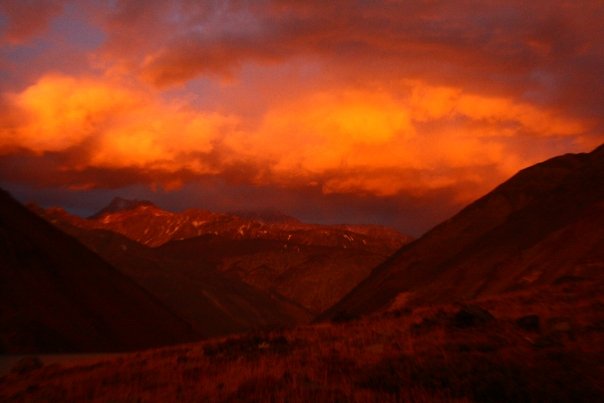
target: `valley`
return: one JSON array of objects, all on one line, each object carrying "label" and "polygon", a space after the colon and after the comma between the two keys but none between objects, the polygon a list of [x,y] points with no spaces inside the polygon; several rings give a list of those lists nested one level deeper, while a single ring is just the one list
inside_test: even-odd
[{"label": "valley", "polygon": [[[278,221],[223,215],[200,233],[172,231],[176,238],[166,238],[164,229],[179,221],[179,228],[188,228],[191,213],[168,213],[148,203],[116,201],[126,208],[109,208],[90,219],[75,217],[60,209],[24,208],[5,195],[3,202],[13,213],[3,215],[3,276],[17,290],[3,296],[3,312],[14,305],[14,318],[45,318],[58,297],[46,290],[39,305],[18,305],[28,287],[40,287],[40,283],[23,282],[25,269],[51,280],[65,258],[93,259],[78,271],[60,275],[81,290],[112,293],[112,307],[119,303],[114,290],[124,281],[141,286],[135,295],[154,301],[153,309],[173,313],[171,320],[184,329],[180,339],[124,347],[138,351],[80,361],[18,361],[0,380],[2,401],[106,401],[135,398],[144,401],[498,401],[598,401],[604,394],[604,147],[589,153],[564,155],[529,167],[415,241],[375,227],[314,226],[279,216]],[[68,334],[58,321],[48,322],[45,332],[19,330],[20,344],[11,344],[12,322],[4,320],[3,350],[12,353],[119,351],[107,344],[68,344]],[[99,266],[113,273],[111,285],[87,285]],[[130,323],[132,338],[148,324]],[[49,269],[34,256],[52,256]],[[144,313],[146,321],[160,318],[156,311]],[[124,326],[117,316],[108,326]],[[148,228],[162,228],[155,237]],[[67,291],[65,282],[54,286]]]}]

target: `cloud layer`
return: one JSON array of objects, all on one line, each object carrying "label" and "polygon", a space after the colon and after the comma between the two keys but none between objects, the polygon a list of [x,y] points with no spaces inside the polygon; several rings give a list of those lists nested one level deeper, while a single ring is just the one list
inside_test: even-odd
[{"label": "cloud layer", "polygon": [[[266,187],[299,193],[306,188],[330,198],[339,194],[352,199],[432,201],[439,197],[443,206],[457,206],[470,201],[525,166],[561,152],[586,151],[604,141],[604,96],[598,88],[604,88],[604,45],[596,39],[604,36],[604,6],[598,1],[584,1],[580,6],[566,1],[520,2],[321,2],[317,1],[203,2],[183,0],[171,2],[121,1],[111,3],[47,1],[27,6],[2,6],[4,56],[11,66],[20,62],[26,49],[37,60],[54,60],[27,67],[21,82],[3,90],[0,102],[0,179],[5,182],[76,189],[116,188],[140,184],[173,192],[212,178],[237,186]],[[88,32],[102,32],[103,39],[69,45],[74,33],[62,26],[75,20]],[[81,52],[78,67],[59,62],[65,50]]]},{"label": "cloud layer", "polygon": [[[310,93],[269,108],[253,126],[235,115],[194,110],[189,106],[173,100],[169,101],[138,87],[129,87],[104,80],[47,75],[21,92],[5,96],[11,115],[0,136],[0,153],[7,154],[26,151],[38,156],[49,154],[62,155],[67,162],[56,169],[64,170],[103,169],[160,172],[173,175],[172,184],[185,181],[179,176],[230,175],[235,180],[258,184],[288,187],[320,185],[325,193],[366,193],[381,196],[390,196],[403,192],[421,195],[424,191],[459,186],[459,198],[469,200],[493,185],[492,181],[511,175],[527,162],[508,143],[519,136],[534,138],[536,142],[547,137],[573,137],[586,132],[586,127],[580,120],[559,116],[553,112],[509,99],[464,93],[460,88],[435,87],[419,82],[402,82],[396,91],[375,89],[336,89]],[[91,182],[88,186],[101,187],[105,184]],[[484,169],[490,171],[490,177],[483,178]],[[476,189],[468,195],[467,184]]]}]

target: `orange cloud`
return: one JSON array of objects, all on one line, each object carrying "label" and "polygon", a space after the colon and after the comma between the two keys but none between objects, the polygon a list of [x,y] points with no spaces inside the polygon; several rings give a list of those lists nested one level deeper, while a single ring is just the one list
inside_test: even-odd
[{"label": "orange cloud", "polygon": [[339,92],[312,94],[302,100],[275,107],[267,112],[260,126],[241,151],[251,150],[258,155],[267,155],[273,160],[279,160],[273,169],[277,171],[290,171],[299,169],[311,173],[318,173],[347,166],[353,160],[358,161],[363,158],[358,147],[375,148],[414,135],[408,112],[394,101],[389,94],[353,91]]},{"label": "orange cloud", "polygon": [[[468,94],[459,88],[431,86],[420,82],[405,82],[405,89],[392,93],[382,90],[342,90],[308,95],[299,100],[276,106],[266,113],[263,122],[252,135],[234,142],[230,146],[249,158],[265,158],[270,164],[271,179],[281,183],[296,182],[317,183],[323,181],[323,190],[327,193],[338,192],[358,192],[386,196],[403,192],[417,194],[435,189],[453,187],[466,182],[475,184],[472,192],[465,189],[460,198],[469,199],[488,189],[498,181],[535,160],[526,160],[508,147],[510,139],[531,136],[537,144],[540,137],[577,136],[587,129],[583,122],[505,98]],[[483,167],[490,167],[491,173],[487,178],[475,173]]]},{"label": "orange cloud", "polygon": [[[162,177],[161,187],[175,189],[194,176],[216,175],[248,183],[288,187],[320,186],[324,193],[358,193],[383,197],[404,193],[417,196],[440,189],[457,189],[456,198],[466,201],[477,196],[517,170],[543,157],[538,152],[522,155],[510,145],[514,139],[529,138],[537,145],[543,138],[581,135],[586,129],[584,122],[507,98],[467,93],[463,88],[435,86],[419,81],[405,80],[388,90],[370,86],[355,88],[335,88],[309,92],[287,102],[270,106],[258,122],[236,115],[196,110],[182,102],[168,101],[143,88],[99,78],[78,78],[49,74],[19,93],[6,97],[22,117],[10,127],[0,130],[0,153],[7,155],[18,149],[26,149],[40,156],[52,153],[65,156],[57,167],[62,170],[123,170],[153,172],[155,177]],[[136,178],[156,187],[156,180],[144,175]],[[88,182],[71,186],[92,186]]]},{"label": "orange cloud", "polygon": [[515,135],[520,129],[539,136],[556,136],[577,135],[585,132],[588,128],[586,124],[579,119],[561,115],[555,111],[551,111],[546,108],[539,108],[525,102],[519,102],[512,99],[503,97],[464,93],[460,88],[426,85],[420,82],[408,82],[413,89],[410,102],[414,111],[415,121],[428,121],[461,116],[480,122],[487,126],[508,122],[515,126],[516,133],[513,128],[496,127],[496,130],[488,130],[482,136],[496,136]]},{"label": "orange cloud", "polygon": [[[430,209],[442,212],[441,205],[460,205],[481,194],[521,168],[557,154],[589,150],[604,141],[604,74],[604,44],[596,39],[604,36],[604,7],[601,0],[574,2],[559,0],[467,2],[383,1],[374,2],[271,0],[256,2],[143,1],[139,0],[65,2],[61,0],[0,1],[1,41],[5,44],[0,61],[0,152],[0,181],[76,189],[108,189],[143,184],[152,189],[176,191],[200,183],[225,183],[262,192],[313,194],[313,201],[338,200],[338,207],[324,215],[330,217],[353,199],[376,206],[387,200],[400,217],[405,214],[399,202],[425,209],[424,202],[430,200]],[[235,193],[234,200],[240,205],[252,199]],[[217,194],[227,188],[216,184]]]},{"label": "orange cloud", "polygon": [[113,119],[115,115],[134,107],[137,101],[129,92],[118,87],[87,79],[79,79],[58,75],[48,75],[18,94],[12,94],[7,97],[15,109],[20,111],[21,120],[11,132],[2,130],[0,140],[0,149],[15,146],[23,147],[38,153],[50,151],[60,151],[80,143],[89,137],[104,131],[106,125]]},{"label": "orange cloud", "polygon": [[[126,2],[106,25],[114,52],[108,58],[112,60],[126,60],[138,76],[160,88],[186,84],[199,77],[223,80],[226,76],[232,84],[255,79],[240,73],[251,66],[266,70],[291,63],[314,63],[317,75],[331,86],[354,86],[358,83],[371,82],[385,88],[402,79],[430,84],[430,94],[416,94],[419,98],[429,96],[431,103],[422,103],[424,110],[414,112],[414,118],[420,120],[423,113],[427,122],[435,116],[440,119],[447,114],[466,116],[474,121],[509,122],[507,126],[499,125],[483,136],[512,135],[519,129],[510,126],[517,125],[541,134],[566,135],[583,129],[568,118],[572,115],[583,122],[591,119],[597,128],[579,140],[591,145],[598,143],[604,126],[601,116],[604,99],[595,89],[603,86],[604,50],[596,39],[604,35],[602,1],[591,0],[576,4],[561,0],[525,2],[518,1],[466,2],[378,2],[367,4],[340,2],[275,0],[260,3],[226,2],[222,6],[176,0],[171,7],[143,6],[138,2]],[[120,44],[130,43],[123,38],[136,30],[136,50],[124,51]],[[290,83],[283,78],[270,85],[289,88]],[[553,112],[546,116],[538,111],[544,108]],[[563,122],[556,118],[557,112],[565,117]],[[462,88],[463,95],[454,93]]]},{"label": "orange cloud", "polygon": [[98,79],[50,75],[44,77],[20,93],[8,96],[12,109],[18,111],[20,119],[12,119],[13,127],[0,129],[0,153],[9,153],[16,148],[24,148],[38,154],[53,152],[66,152],[74,148],[80,151],[79,165],[101,168],[136,168],[157,169],[172,172],[184,169],[199,173],[211,172],[213,168],[194,156],[212,151],[214,142],[222,136],[224,131],[235,132],[236,119],[215,113],[200,113],[176,102],[163,101],[156,96],[139,88],[132,88]]}]

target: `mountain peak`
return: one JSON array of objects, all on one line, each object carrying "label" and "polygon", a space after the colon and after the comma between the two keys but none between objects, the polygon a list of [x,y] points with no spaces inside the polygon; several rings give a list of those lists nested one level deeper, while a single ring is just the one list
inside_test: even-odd
[{"label": "mountain peak", "polygon": [[115,197],[108,205],[93,215],[88,218],[92,219],[99,218],[106,214],[118,212],[123,211],[133,210],[141,206],[157,207],[151,202],[146,200],[131,199],[127,199],[120,197]]}]

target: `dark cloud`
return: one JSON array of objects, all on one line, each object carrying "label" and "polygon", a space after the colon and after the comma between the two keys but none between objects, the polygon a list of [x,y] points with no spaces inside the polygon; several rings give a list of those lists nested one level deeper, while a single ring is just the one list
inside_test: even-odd
[{"label": "dark cloud", "polygon": [[0,12],[6,19],[6,26],[2,32],[1,41],[7,43],[14,45],[20,44],[45,31],[52,18],[60,14],[67,0],[24,0],[12,1],[11,0],[0,2]]},{"label": "dark cloud", "polygon": [[[34,202],[45,207],[59,206],[81,216],[88,216],[101,209],[115,196],[150,200],[166,210],[179,211],[191,208],[201,208],[220,212],[277,210],[307,222],[330,224],[373,224],[391,226],[409,235],[418,236],[462,208],[462,203],[451,201],[454,191],[442,190],[427,193],[420,197],[412,197],[402,194],[385,198],[368,195],[342,194],[325,195],[319,186],[288,188],[273,186],[258,186],[242,183],[234,183],[217,176],[197,177],[178,189],[168,191],[160,187],[153,189],[145,185],[140,185],[140,172],[117,170],[113,172],[99,171],[97,178],[112,186],[93,188],[64,187],[65,182],[53,184],[43,177],[38,176],[39,183],[24,181],[22,176],[17,180],[10,180],[6,174],[0,178],[0,187],[9,191],[24,203]],[[68,180],[76,184],[79,179],[64,174],[61,181]],[[95,173],[87,172],[80,179],[89,180]],[[6,161],[0,158],[0,168],[6,168]],[[48,177],[58,172],[50,171]]]},{"label": "dark cloud", "polygon": [[[168,85],[186,81],[201,75],[231,75],[246,63],[271,63],[302,56],[322,58],[333,69],[347,71],[363,76],[372,72],[384,76],[394,75],[426,79],[434,83],[459,85],[471,91],[520,96],[527,94],[542,94],[541,102],[570,106],[563,100],[572,97],[574,105],[590,102],[601,103],[603,97],[590,91],[574,91],[587,83],[600,84],[604,57],[602,45],[596,38],[604,36],[604,7],[597,1],[570,3],[565,1],[517,2],[351,2],[301,2],[273,1],[246,8],[247,24],[240,24],[241,6],[236,12],[220,14],[220,30],[214,27],[200,28],[198,21],[185,21],[176,34],[151,50],[143,65],[144,76],[157,85]],[[542,79],[549,76],[547,85]],[[217,13],[215,9],[207,14]]]}]

